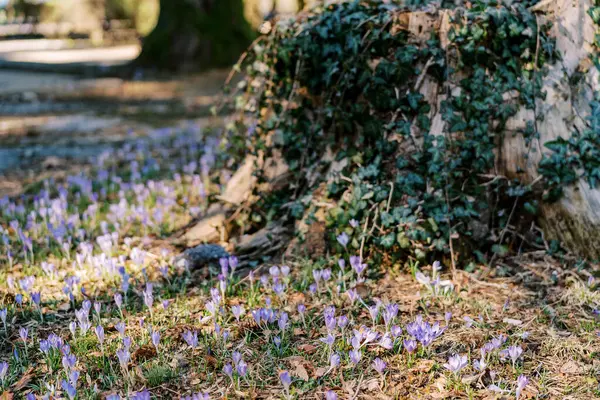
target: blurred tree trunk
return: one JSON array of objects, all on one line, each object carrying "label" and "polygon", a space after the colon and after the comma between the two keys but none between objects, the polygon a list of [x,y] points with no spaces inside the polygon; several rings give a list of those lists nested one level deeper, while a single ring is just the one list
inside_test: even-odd
[{"label": "blurred tree trunk", "polygon": [[261,0],[244,0],[245,12],[246,19],[253,29],[257,31],[260,26],[264,21],[264,16],[261,10]]},{"label": "blurred tree trunk", "polygon": [[160,12],[157,24],[153,31],[143,40],[142,51],[134,65],[172,70],[193,70],[228,66],[234,63],[240,55],[252,41],[254,33],[244,16],[244,6],[242,0],[160,0]]}]

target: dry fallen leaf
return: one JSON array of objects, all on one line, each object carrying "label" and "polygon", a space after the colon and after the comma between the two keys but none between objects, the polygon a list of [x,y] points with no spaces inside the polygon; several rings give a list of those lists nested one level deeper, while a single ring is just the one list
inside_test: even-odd
[{"label": "dry fallen leaf", "polygon": [[477,374],[477,375],[464,376],[460,379],[463,384],[470,385],[475,382],[480,378],[481,374]]},{"label": "dry fallen leaf", "polygon": [[585,371],[584,370],[581,365],[576,362],[572,360],[571,360],[562,365],[559,371],[563,374],[568,375],[577,375],[581,374]]},{"label": "dry fallen leaf", "polygon": [[317,349],[317,347],[311,344],[303,344],[299,346],[298,345],[298,350],[303,352],[307,354],[313,354]]},{"label": "dry fallen leaf", "polygon": [[420,372],[429,372],[436,362],[432,360],[420,360],[417,364],[414,369],[415,369]]},{"label": "dry fallen leaf", "polygon": [[147,344],[140,347],[135,351],[134,352],[131,357],[134,362],[143,361],[147,360],[156,356],[156,351],[155,347],[149,344]]},{"label": "dry fallen leaf", "polygon": [[355,395],[355,392],[356,380],[349,380],[351,381],[347,381],[343,382],[342,386],[343,390],[349,394],[351,398]]},{"label": "dry fallen leaf", "polygon": [[366,390],[369,391],[373,392],[374,391],[379,391],[381,387],[379,380],[380,379],[375,378],[366,382]]},{"label": "dry fallen leaf", "polygon": [[299,378],[305,381],[309,381],[309,375],[307,370],[304,365],[310,363],[302,357],[296,356],[287,358],[291,365],[291,375]]},{"label": "dry fallen leaf", "polygon": [[132,370],[133,369],[135,373],[135,374],[137,377],[141,382],[145,382],[146,380],[146,379],[142,370],[139,366],[133,366]]},{"label": "dry fallen leaf", "polygon": [[288,303],[292,305],[295,305],[303,303],[306,301],[304,293],[300,292],[295,292],[288,297]]},{"label": "dry fallen leaf", "polygon": [[443,375],[442,375],[437,379],[436,379],[435,383],[434,383],[440,393],[447,393],[446,387],[447,383],[447,380],[445,376]]},{"label": "dry fallen leaf", "polygon": [[502,321],[510,325],[518,326],[522,324],[522,321],[520,320],[510,318],[506,318]]},{"label": "dry fallen leaf", "polygon": [[214,357],[208,354],[207,353],[204,357],[207,364],[210,368],[214,370],[216,369],[218,364],[218,360]]},{"label": "dry fallen leaf", "polygon": [[323,376],[327,373],[328,369],[329,368],[322,367],[320,367],[316,369],[314,375],[315,378],[319,378]]},{"label": "dry fallen leaf", "polygon": [[297,364],[292,372],[292,375],[296,376],[301,379],[305,381],[309,381],[309,376],[307,370],[306,372],[306,368],[301,364]]},{"label": "dry fallen leaf", "polygon": [[14,391],[18,391],[22,389],[30,382],[34,375],[32,374],[33,368],[34,367],[30,367],[22,376],[12,387]]},{"label": "dry fallen leaf", "polygon": [[13,394],[13,393],[6,391],[4,391],[0,396],[0,400],[12,400],[14,395]]}]

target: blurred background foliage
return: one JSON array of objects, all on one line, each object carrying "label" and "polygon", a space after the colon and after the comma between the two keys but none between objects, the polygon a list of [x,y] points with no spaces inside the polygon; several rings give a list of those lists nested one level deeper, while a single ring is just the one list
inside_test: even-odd
[{"label": "blurred background foliage", "polygon": [[162,70],[193,70],[232,65],[255,37],[264,22],[277,16],[290,16],[318,1],[312,0],[0,0],[0,40],[11,39],[47,38],[62,39],[85,39],[89,41],[84,46],[110,46],[128,43],[140,43],[142,47],[139,58],[132,64],[137,68],[141,67]]}]

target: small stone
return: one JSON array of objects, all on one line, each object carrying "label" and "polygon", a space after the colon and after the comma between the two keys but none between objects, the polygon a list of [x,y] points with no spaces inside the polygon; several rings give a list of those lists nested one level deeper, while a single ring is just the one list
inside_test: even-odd
[{"label": "small stone", "polygon": [[209,265],[210,264],[218,262],[220,258],[229,256],[229,253],[221,246],[214,244],[203,244],[186,250],[181,254],[176,257],[174,263],[176,267],[183,268],[187,265],[190,270],[198,269]]},{"label": "small stone", "polygon": [[64,160],[54,156],[49,156],[43,161],[42,165],[44,169],[56,169],[61,167],[65,164]]}]

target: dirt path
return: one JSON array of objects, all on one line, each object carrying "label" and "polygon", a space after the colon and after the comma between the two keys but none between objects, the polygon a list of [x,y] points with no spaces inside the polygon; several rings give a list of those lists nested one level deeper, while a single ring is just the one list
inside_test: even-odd
[{"label": "dirt path", "polygon": [[110,147],[121,146],[138,137],[147,135],[155,129],[188,125],[202,127],[209,123],[209,108],[220,100],[221,88],[228,71],[213,71],[201,75],[176,77],[170,81],[150,80],[129,81],[113,78],[83,79],[78,76],[36,72],[0,70],[0,196],[18,194],[42,177],[63,175],[68,171],[88,163],[89,159]]}]

